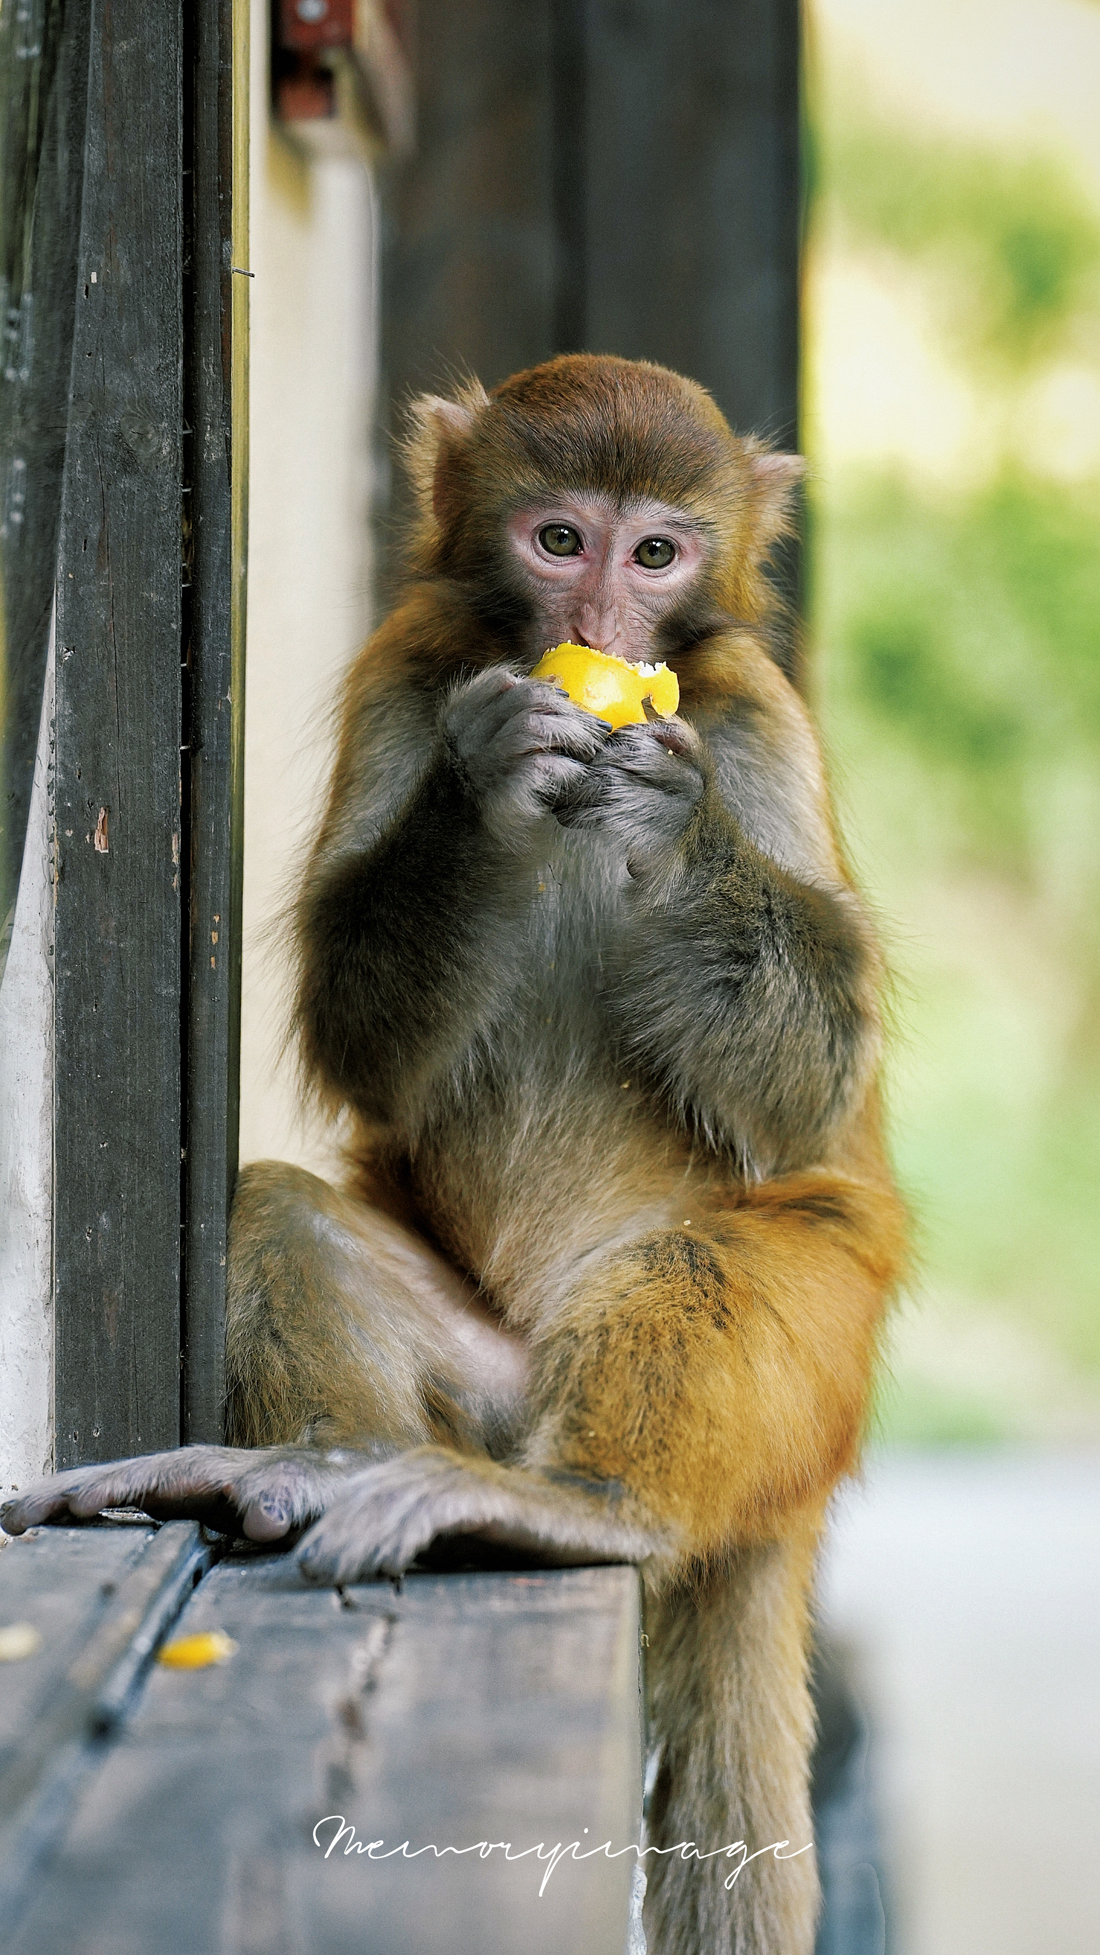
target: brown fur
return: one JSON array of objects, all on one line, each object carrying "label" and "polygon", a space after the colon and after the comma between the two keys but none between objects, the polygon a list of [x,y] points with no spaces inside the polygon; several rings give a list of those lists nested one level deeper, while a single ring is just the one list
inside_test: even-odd
[{"label": "brown fur", "polygon": [[[649,1594],[651,1723],[660,1760],[649,1827],[655,1847],[808,1844],[806,1630],[814,1552],[829,1492],[856,1461],[878,1328],[904,1257],[904,1221],[882,1152],[875,1087],[878,956],[835,840],[819,752],[807,711],[767,653],[775,603],[764,571],[799,465],[733,435],[703,390],[652,365],[572,356],[483,391],[416,404],[408,456],[419,498],[407,593],[348,674],[332,791],[298,905],[298,1035],[310,1085],[354,1123],[345,1191],[274,1163],[246,1169],[236,1198],[230,1264],[230,1438],[244,1453],[207,1449],[61,1476],[11,1510],[13,1525],[130,1498],[161,1512],[236,1511],[247,1533],[268,1540],[318,1517],[299,1554],[315,1580],[398,1571],[433,1542],[456,1532],[562,1561],[637,1559]],[[582,492],[617,521],[647,497],[704,540],[701,568],[634,656],[668,655],[681,680],[681,717],[614,737],[529,674],[545,643],[545,622],[505,543],[515,512]],[[649,1859],[649,1955],[810,1955],[818,1893],[811,1851],[786,1860],[762,1853],[728,1889],[729,1860]]]}]

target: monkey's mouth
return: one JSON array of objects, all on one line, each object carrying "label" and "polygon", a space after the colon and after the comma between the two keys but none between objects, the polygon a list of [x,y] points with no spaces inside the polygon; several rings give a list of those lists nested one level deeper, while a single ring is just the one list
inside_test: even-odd
[{"label": "monkey's mouth", "polygon": [[633,661],[572,642],[565,642],[549,651],[533,669],[532,678],[552,680],[565,691],[573,703],[607,722],[614,730],[627,725],[644,725],[650,718],[674,715],[679,703],[679,688],[675,673],[665,665]]},{"label": "monkey's mouth", "polygon": [[628,651],[605,651],[603,647],[592,646],[584,648],[602,656],[614,659],[621,664],[628,665],[638,676],[652,678],[666,669],[663,663],[651,663],[636,659]]}]

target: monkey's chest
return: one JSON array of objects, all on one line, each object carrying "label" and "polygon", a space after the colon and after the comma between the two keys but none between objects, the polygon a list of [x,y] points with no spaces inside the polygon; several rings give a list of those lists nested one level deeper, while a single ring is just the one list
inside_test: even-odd
[{"label": "monkey's chest", "polygon": [[554,1267],[617,1235],[683,1175],[683,1142],[657,1105],[651,1088],[628,1061],[610,998],[607,947],[619,895],[600,858],[576,861],[572,850],[538,876],[515,980],[492,1021],[479,1031],[446,1081],[441,1081],[412,1156],[413,1178],[420,1204],[452,1257],[503,1297],[537,1277],[544,1290]]}]

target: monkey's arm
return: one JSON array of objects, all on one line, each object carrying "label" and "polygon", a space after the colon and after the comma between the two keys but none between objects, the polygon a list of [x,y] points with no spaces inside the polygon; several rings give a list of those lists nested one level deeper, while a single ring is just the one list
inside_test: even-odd
[{"label": "monkey's arm", "polygon": [[276,1541],[314,1521],[346,1486],[351,1474],[367,1466],[374,1455],[296,1447],[245,1449],[197,1444],[174,1451],[69,1469],[31,1485],[0,1506],[0,1525],[13,1536],[43,1524],[87,1519],[108,1509],[136,1508],[159,1520],[191,1517],[227,1533],[239,1533],[261,1544]]},{"label": "monkey's arm", "polygon": [[374,730],[379,710],[349,711],[329,810],[299,904],[300,979],[297,1015],[306,1065],[326,1086],[367,1116],[386,1121],[413,1110],[422,1085],[454,1064],[511,993],[519,941],[515,917],[532,898],[532,872],[552,823],[551,807],[605,742],[608,728],[573,706],[558,690],[494,666],[436,698],[407,727],[397,712],[389,743]]},{"label": "monkey's arm", "polygon": [[615,936],[606,953],[607,999],[628,1052],[710,1145],[732,1149],[750,1171],[767,1174],[827,1161],[830,1140],[860,1100],[877,1055],[876,954],[859,906],[837,863],[823,801],[803,752],[788,770],[789,796],[773,753],[762,763],[750,744],[714,753],[684,721],[674,720],[616,734],[593,764],[563,819],[603,829],[619,840],[630,872]]},{"label": "monkey's arm", "polygon": [[713,1144],[731,1147],[749,1169],[765,1175],[830,1159],[829,1142],[858,1102],[878,1052],[874,954],[855,897],[842,887],[805,884],[763,853],[729,817],[713,792],[704,795],[672,858],[628,891],[628,913],[616,953],[613,998],[626,1043],[684,1116]]}]

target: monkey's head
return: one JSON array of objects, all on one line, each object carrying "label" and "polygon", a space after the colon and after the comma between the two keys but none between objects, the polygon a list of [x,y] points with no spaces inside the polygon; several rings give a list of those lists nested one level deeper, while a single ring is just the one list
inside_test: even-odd
[{"label": "monkey's head", "polygon": [[732,619],[747,625],[763,621],[775,601],[762,569],[770,548],[788,526],[791,492],[803,470],[799,457],[775,454],[755,439],[736,437],[706,390],[661,366],[609,357],[568,354],[514,376],[488,394],[474,381],[451,400],[426,395],[414,403],[407,455],[420,509],[414,544],[414,568],[458,583],[489,629],[507,635],[519,657],[533,664],[547,647],[566,639],[646,662],[681,653]]}]

